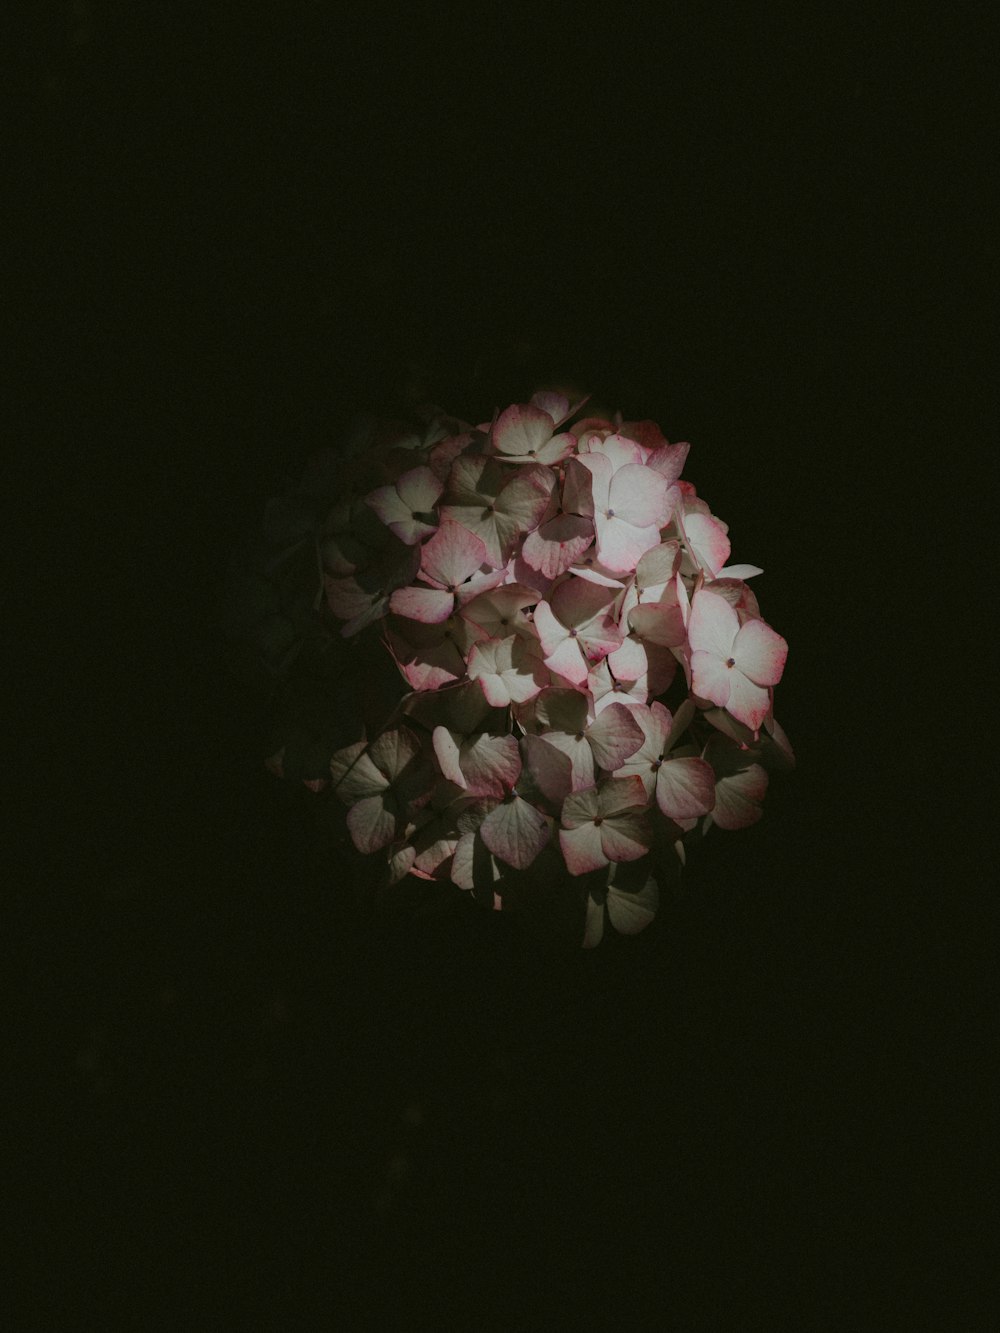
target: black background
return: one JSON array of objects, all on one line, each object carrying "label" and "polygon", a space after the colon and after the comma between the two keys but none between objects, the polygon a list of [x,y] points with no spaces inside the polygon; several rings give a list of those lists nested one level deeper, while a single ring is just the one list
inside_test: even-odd
[{"label": "black background", "polygon": [[[976,966],[949,959],[967,891],[983,880],[964,837],[959,720],[936,694],[952,664],[951,581],[970,559],[957,536],[984,513],[986,290],[997,263],[986,229],[980,12],[833,17],[777,5],[755,15],[669,8],[657,21],[473,7],[401,16],[394,7],[122,5],[85,0],[35,5],[8,40],[16,62],[13,158],[14,510],[6,527],[15,578],[9,798],[19,873],[13,971],[25,1015],[12,1025],[27,1077],[14,1079],[17,1142],[10,1250],[32,1301],[23,1326],[89,1327],[446,1327],[644,1326],[698,1328],[880,1326],[972,1298],[983,1195],[959,1170],[957,1145],[982,1125],[978,1100],[957,1098],[938,1051],[960,1048],[985,1004]],[[731,527],[735,558],[759,563],[761,611],[792,646],[776,709],[800,759],[796,773],[773,780],[762,824],[736,835],[714,833],[646,935],[566,957],[466,902],[430,915],[405,891],[373,918],[353,907],[358,864],[317,820],[310,796],[261,773],[261,699],[227,674],[216,631],[217,593],[231,550],[258,523],[264,501],[358,410],[394,410],[416,376],[434,402],[477,421],[550,376],[569,376],[605,404],[693,443],[686,473]],[[951,849],[947,872],[929,871],[941,834]]]}]

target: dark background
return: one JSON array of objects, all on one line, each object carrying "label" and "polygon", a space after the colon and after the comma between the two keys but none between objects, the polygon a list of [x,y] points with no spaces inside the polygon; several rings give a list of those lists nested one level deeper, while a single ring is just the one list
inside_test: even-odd
[{"label": "dark background", "polygon": [[[968,895],[939,892],[984,881],[963,834],[961,722],[938,695],[955,655],[950,586],[970,558],[959,535],[984,519],[986,290],[997,265],[986,222],[980,10],[834,17],[773,5],[765,16],[669,8],[656,22],[459,7],[401,17],[394,7],[123,5],[77,0],[14,12],[11,299],[14,510],[4,528],[13,562],[8,806],[15,859],[16,1129],[10,1251],[32,1301],[20,1327],[414,1327],[550,1326],[553,1320],[664,1327],[877,1326],[971,1299],[986,1198],[958,1166],[958,1147],[982,1126],[981,1102],[957,1097],[938,1052],[960,1050],[985,1010],[977,952],[956,969],[949,958]],[[761,611],[792,646],[776,710],[798,753],[798,771],[773,781],[761,825],[710,838],[646,935],[566,956],[464,900],[434,912],[410,889],[373,912],[356,905],[366,875],[304,789],[276,783],[259,766],[267,722],[259,692],[229,672],[218,642],[218,596],[228,559],[282,485],[359,410],[397,410],[415,384],[446,408],[478,421],[551,376],[569,376],[605,404],[693,443],[687,474],[731,527],[735,558],[759,563]],[[929,869],[942,835],[951,849],[946,871]]]}]

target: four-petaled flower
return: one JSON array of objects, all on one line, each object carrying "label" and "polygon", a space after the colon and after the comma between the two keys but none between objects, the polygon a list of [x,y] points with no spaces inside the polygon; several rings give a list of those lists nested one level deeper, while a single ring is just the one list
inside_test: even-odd
[{"label": "four-petaled flower", "polygon": [[688,638],[691,650],[692,689],[694,694],[724,708],[753,731],[759,729],[770,708],[769,688],[780,682],[788,651],[787,642],[761,619],[746,620],[741,627],[737,613],[721,595],[702,588],[692,598],[688,629]]}]

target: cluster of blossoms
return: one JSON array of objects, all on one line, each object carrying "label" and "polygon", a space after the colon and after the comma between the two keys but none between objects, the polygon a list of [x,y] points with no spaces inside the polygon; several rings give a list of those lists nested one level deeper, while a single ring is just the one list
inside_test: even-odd
[{"label": "cluster of blossoms", "polygon": [[408,874],[449,881],[497,908],[524,872],[568,874],[585,887],[584,944],[600,940],[606,915],[624,933],[641,929],[657,910],[657,865],[684,860],[684,835],[713,826],[734,831],[758,820],[770,769],[793,765],[792,749],[773,715],[773,689],[784,672],[787,642],[763,620],[748,580],[761,569],[730,563],[728,528],[680,475],[690,446],[668,443],[654,422],[586,417],[560,393],[544,391],[475,427],[438,415],[421,435],[389,429],[364,452],[365,486],[335,506],[319,539],[326,603],[348,637],[375,626],[408,688],[382,728],[333,754],[330,782],[347,806],[349,831],[358,850],[386,855],[392,882]]}]

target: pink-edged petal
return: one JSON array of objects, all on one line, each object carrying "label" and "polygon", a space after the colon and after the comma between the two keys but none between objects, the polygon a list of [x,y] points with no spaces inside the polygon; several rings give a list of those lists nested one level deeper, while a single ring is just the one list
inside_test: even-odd
[{"label": "pink-edged petal", "polygon": [[732,655],[732,647],[740,627],[737,614],[723,597],[715,593],[701,589],[694,594],[688,624],[688,638],[692,652],[705,651],[724,661]]},{"label": "pink-edged petal", "polygon": [[497,805],[484,819],[479,831],[483,842],[496,857],[518,869],[525,869],[532,863],[549,840],[551,832],[549,821],[531,804],[516,796]]},{"label": "pink-edged petal", "polygon": [[603,769],[610,772],[617,770],[626,759],[637,751],[643,743],[644,733],[632,710],[620,702],[607,707],[587,730],[587,739],[597,764]]},{"label": "pink-edged petal", "polygon": [[[737,667],[730,672],[730,689],[729,698],[725,706],[732,716],[755,732],[759,729],[770,708],[770,696],[767,688],[758,685],[748,679]],[[696,687],[695,692],[701,693]]]},{"label": "pink-edged petal", "polygon": [[608,860],[613,862],[632,861],[640,858],[648,852],[652,843],[652,837],[647,818],[641,814],[624,814],[607,819],[599,826],[604,854]]},{"label": "pink-edged petal", "polygon": [[478,680],[488,702],[495,707],[504,707],[513,702],[525,702],[538,694],[543,687],[549,683],[545,665],[532,649],[526,640],[512,636],[502,639],[485,639],[474,645],[468,658],[468,672],[470,679]]},{"label": "pink-edged petal", "polygon": [[561,393],[551,390],[539,390],[532,395],[531,400],[532,405],[548,414],[554,424],[558,424],[565,420],[570,414],[570,406],[569,399]]},{"label": "pink-edged petal", "polygon": [[565,829],[572,830],[593,822],[600,813],[599,796],[596,787],[573,793],[565,799],[561,814],[561,822]]},{"label": "pink-edged petal", "polygon": [[545,522],[525,539],[521,554],[526,563],[549,578],[554,579],[565,572],[590,546],[595,538],[592,520],[572,513],[562,513]]},{"label": "pink-edged petal", "polygon": [[758,686],[773,686],[780,681],[788,654],[788,643],[761,619],[746,621],[736,635],[732,649],[732,654],[740,671]]},{"label": "pink-edged petal", "polygon": [[[609,504],[609,493],[614,470],[611,460],[603,453],[580,453],[566,462],[563,497],[564,508],[569,511],[589,516],[607,509]],[[587,479],[589,473],[589,485]]]},{"label": "pink-edged petal", "polygon": [[496,736],[480,735],[465,742],[461,748],[460,765],[467,782],[462,784],[475,796],[501,796],[512,788],[520,775],[522,766],[517,740],[511,735]]},{"label": "pink-edged petal", "polygon": [[480,539],[459,523],[444,519],[435,534],[422,549],[420,572],[426,581],[440,588],[453,591],[483,565],[488,563],[486,547]]},{"label": "pink-edged petal", "polygon": [[573,828],[560,828],[559,833],[559,845],[569,873],[573,875],[579,875],[601,868],[609,863],[604,851],[600,828],[596,827],[592,821]]},{"label": "pink-edged petal", "polygon": [[731,546],[726,530],[721,521],[709,514],[697,512],[686,513],[683,518],[684,532],[697,560],[702,567],[710,571],[713,576],[717,576],[729,558]]},{"label": "pink-edged petal", "polygon": [[554,589],[549,603],[555,616],[568,629],[574,628],[586,632],[589,637],[601,637],[601,633],[606,633],[612,643],[620,642],[622,636],[611,617],[611,611],[620,588],[614,589],[576,577],[570,577]]},{"label": "pink-edged petal", "polygon": [[551,415],[539,406],[514,404],[502,411],[493,426],[492,437],[495,448],[502,454],[534,457],[554,434],[554,421]]},{"label": "pink-edged petal", "polygon": [[735,669],[728,667],[723,659],[711,652],[699,650],[692,653],[691,660],[692,690],[700,698],[708,700],[723,708],[729,703]]},{"label": "pink-edged petal", "polygon": [[569,628],[556,615],[548,601],[542,601],[537,604],[533,616],[533,623],[539,639],[543,653],[547,655],[552,654],[569,636]]},{"label": "pink-edged petal", "polygon": [[749,826],[758,821],[763,813],[761,805],[768,787],[768,774],[760,764],[753,763],[740,772],[724,775],[717,780],[715,806],[711,813],[711,820],[721,828],[729,830],[738,830]]},{"label": "pink-edged petal", "polygon": [[622,778],[612,778],[603,783],[597,794],[598,815],[606,821],[622,817],[629,817],[647,807],[648,799],[642,782],[634,775]]},{"label": "pink-edged petal", "polygon": [[660,543],[660,531],[656,525],[643,527],[634,525],[610,510],[605,512],[598,510],[595,519],[597,557],[606,568],[616,573],[631,573],[643,555]]},{"label": "pink-edged petal", "polygon": [[612,433],[597,441],[591,440],[590,453],[602,455],[608,459],[615,473],[625,466],[642,465],[643,453],[637,442],[619,433]]},{"label": "pink-edged petal", "polygon": [[546,655],[544,659],[545,664],[551,672],[576,686],[584,688],[588,675],[588,664],[584,656],[582,647],[577,637],[567,637],[557,645],[554,651]]},{"label": "pink-edged petal", "polygon": [[416,585],[395,590],[390,597],[388,607],[391,612],[406,619],[413,620],[425,624],[441,624],[451,616],[454,610],[455,600],[453,593],[435,588],[423,588]]},{"label": "pink-edged petal", "polygon": [[678,480],[690,449],[690,443],[681,442],[656,449],[647,457],[647,466],[659,472],[671,485]]},{"label": "pink-edged petal", "polygon": [[710,764],[700,757],[691,756],[671,759],[662,762],[657,774],[656,799],[660,810],[669,818],[676,820],[698,817],[709,812],[715,806],[715,775]]},{"label": "pink-edged petal", "polygon": [[657,603],[641,603],[628,612],[628,625],[644,641],[664,647],[675,647],[684,643],[687,635],[682,609],[677,602],[665,600]]},{"label": "pink-edged petal", "polygon": [[669,520],[672,506],[669,497],[669,485],[658,473],[638,464],[628,464],[615,472],[610,485],[608,506],[617,515],[639,528],[654,527],[658,529],[666,525]]}]

